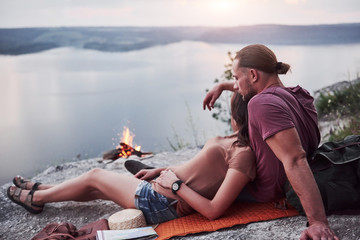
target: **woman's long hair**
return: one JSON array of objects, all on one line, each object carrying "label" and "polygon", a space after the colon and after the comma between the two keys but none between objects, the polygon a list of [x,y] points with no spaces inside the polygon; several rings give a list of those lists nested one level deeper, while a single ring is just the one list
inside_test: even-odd
[{"label": "woman's long hair", "polygon": [[235,92],[231,100],[231,113],[232,117],[235,121],[239,129],[238,134],[238,139],[235,143],[239,146],[248,146],[249,144],[248,120],[248,111],[247,104],[243,99],[242,95],[240,93],[236,92]]}]

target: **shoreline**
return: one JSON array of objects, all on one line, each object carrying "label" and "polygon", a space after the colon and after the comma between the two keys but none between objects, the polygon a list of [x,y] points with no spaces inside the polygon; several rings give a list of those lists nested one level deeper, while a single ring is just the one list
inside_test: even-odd
[{"label": "shoreline", "polygon": [[[321,140],[320,144],[321,144],[327,141],[328,133],[333,126],[342,126],[349,122],[349,118],[343,117],[345,118],[339,119],[335,118],[335,119],[323,117],[324,118],[319,118],[319,127],[321,135]],[[340,91],[345,88],[352,84],[356,84],[360,83],[360,77],[350,81],[340,81],[336,83],[322,88],[315,91],[311,94],[314,98],[315,104],[321,93],[327,94],[332,93],[335,91]],[[29,178],[33,177],[39,173],[44,171],[48,168],[52,166],[57,165],[64,163],[75,162],[89,159],[93,158],[88,158],[82,159],[74,157],[71,159],[69,159],[56,162],[46,164],[46,165],[33,170],[30,170],[26,172],[22,173],[23,176]],[[6,183],[12,179],[4,178],[0,178],[0,186]],[[189,146],[192,147],[194,146]],[[95,158],[97,157],[92,157]]]}]

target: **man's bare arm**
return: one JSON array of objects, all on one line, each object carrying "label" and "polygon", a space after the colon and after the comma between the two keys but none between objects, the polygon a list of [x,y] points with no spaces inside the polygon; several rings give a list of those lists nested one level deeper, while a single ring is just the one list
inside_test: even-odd
[{"label": "man's bare arm", "polygon": [[310,227],[303,232],[301,239],[313,238],[317,239],[318,238],[326,237],[326,239],[338,239],[328,225],[328,223],[320,193],[307,161],[306,154],[302,146],[297,132],[295,128],[289,128],[278,133],[266,140],[266,142],[280,161],[283,163],[286,174],[293,188],[297,194],[301,202],[309,221]]},{"label": "man's bare arm", "polygon": [[206,107],[211,111],[211,110],[213,107],[215,102],[219,97],[224,90],[234,91],[234,87],[233,89],[234,83],[226,82],[218,84],[215,86],[208,92],[203,101],[203,108],[205,111]]}]

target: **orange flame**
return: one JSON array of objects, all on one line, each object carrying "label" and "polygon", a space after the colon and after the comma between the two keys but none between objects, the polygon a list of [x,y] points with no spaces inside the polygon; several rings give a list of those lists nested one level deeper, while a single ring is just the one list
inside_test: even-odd
[{"label": "orange flame", "polygon": [[[133,140],[135,136],[135,134],[131,133],[129,129],[130,128],[124,127],[123,133],[122,134],[121,143],[124,143],[131,147],[132,147],[133,143]],[[120,145],[117,148],[121,150],[121,153],[118,155],[124,158],[126,158],[130,156],[131,154],[131,150]],[[134,148],[136,151],[140,151],[141,147],[142,146],[138,146],[136,144]]]},{"label": "orange flame", "polygon": [[133,133],[131,136],[129,128],[125,127],[124,126],[123,135],[121,139],[121,142],[126,143],[126,144],[131,146],[132,144],[133,139],[135,136]]}]

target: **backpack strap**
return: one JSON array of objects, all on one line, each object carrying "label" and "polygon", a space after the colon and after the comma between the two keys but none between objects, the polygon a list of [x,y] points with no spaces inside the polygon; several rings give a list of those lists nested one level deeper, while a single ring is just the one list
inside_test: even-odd
[{"label": "backpack strap", "polygon": [[332,164],[342,164],[351,162],[360,159],[360,135],[349,135],[344,140],[336,142],[326,142],[319,147],[314,153],[313,156],[312,161],[318,161],[324,159],[328,160]]}]

